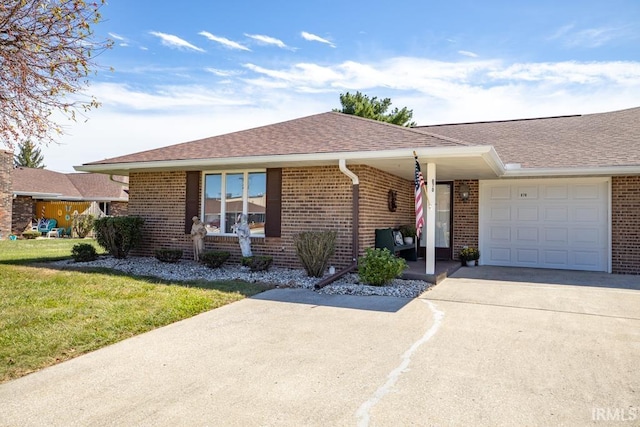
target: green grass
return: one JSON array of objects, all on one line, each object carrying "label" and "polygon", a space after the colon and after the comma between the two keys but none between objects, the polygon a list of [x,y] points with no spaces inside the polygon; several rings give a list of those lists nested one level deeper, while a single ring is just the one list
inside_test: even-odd
[{"label": "green grass", "polygon": [[29,262],[41,262],[70,256],[71,247],[79,241],[51,240],[0,241],[0,382],[4,382],[147,331],[250,296],[267,289],[262,285],[236,281],[214,282],[172,282],[146,277],[135,277],[104,269],[88,269],[84,271],[62,270],[30,265]]}]

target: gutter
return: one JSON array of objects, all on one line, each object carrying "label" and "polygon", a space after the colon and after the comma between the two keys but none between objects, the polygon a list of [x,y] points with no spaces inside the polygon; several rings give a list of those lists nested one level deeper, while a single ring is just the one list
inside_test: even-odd
[{"label": "gutter", "polygon": [[571,168],[507,168],[499,178],[530,177],[574,176],[597,176],[636,175],[640,174],[640,166],[609,166],[607,167],[593,167]]},{"label": "gutter", "polygon": [[359,246],[359,179],[357,175],[347,168],[346,163],[346,159],[342,158],[339,161],[339,165],[340,171],[352,180],[352,261],[350,265],[344,269],[322,280],[315,285],[315,289],[320,289],[324,287],[357,268],[357,262]]},{"label": "gutter", "polygon": [[187,159],[173,160],[84,164],[73,168],[77,171],[119,174],[131,170],[199,170],[210,167],[227,167],[232,164],[255,165],[262,167],[269,164],[312,165],[325,165],[331,161],[390,159],[407,159],[413,149],[420,156],[436,159],[441,158],[481,156],[496,164],[492,165],[493,169],[501,170],[503,166],[492,146],[466,146],[464,147],[414,147],[389,150],[317,153],[272,155],[242,157],[242,156],[219,158]]}]

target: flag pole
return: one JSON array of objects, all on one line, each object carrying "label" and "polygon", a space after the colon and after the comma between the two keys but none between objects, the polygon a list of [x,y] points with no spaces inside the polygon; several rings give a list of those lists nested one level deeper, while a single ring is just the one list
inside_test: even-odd
[{"label": "flag pole", "polygon": [[[431,206],[431,202],[428,193],[427,188],[426,190],[427,184],[425,180],[425,184],[423,193],[426,197],[427,203],[429,209]],[[418,157],[416,152],[414,149],[413,154],[415,161],[418,161]]]}]

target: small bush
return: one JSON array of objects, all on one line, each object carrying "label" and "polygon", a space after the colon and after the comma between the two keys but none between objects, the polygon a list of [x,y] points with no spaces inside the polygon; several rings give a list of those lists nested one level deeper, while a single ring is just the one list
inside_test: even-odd
[{"label": "small bush", "polygon": [[27,230],[29,231],[25,231],[22,233],[22,237],[26,239],[36,239],[36,238],[41,236],[41,232],[33,230]]},{"label": "small bush", "polygon": [[224,251],[208,251],[203,253],[200,257],[200,261],[207,266],[211,268],[220,268],[229,257],[231,253]]},{"label": "small bush", "polygon": [[387,284],[397,277],[407,268],[407,264],[405,260],[394,255],[387,249],[375,249],[367,248],[364,256],[359,258],[358,267],[358,272],[361,282],[376,286],[382,286]]},{"label": "small bush", "polygon": [[309,277],[322,277],[328,265],[330,259],[335,252],[335,244],[337,235],[336,231],[313,231],[311,232],[302,232],[294,237],[294,241],[297,255]]},{"label": "small bush", "polygon": [[241,261],[241,265],[249,267],[252,272],[263,271],[268,271],[273,261],[273,257],[269,256],[253,256],[251,257],[243,257]]},{"label": "small bush", "polygon": [[183,255],[183,251],[180,249],[156,249],[154,252],[155,256],[159,261],[169,263],[176,263],[181,259]]},{"label": "small bush", "polygon": [[145,219],[135,216],[124,216],[122,217],[104,217],[94,221],[96,240],[100,246],[104,247],[110,254],[116,258],[126,258],[130,250],[138,246],[142,239],[142,226]]},{"label": "small bush", "polygon": [[99,257],[94,246],[90,244],[84,243],[76,244],[72,247],[72,256],[75,262],[87,262],[96,260]]},{"label": "small bush", "polygon": [[72,221],[72,232],[79,238],[84,238],[91,232],[94,227],[95,218],[93,214],[84,215],[80,215],[74,214]]}]

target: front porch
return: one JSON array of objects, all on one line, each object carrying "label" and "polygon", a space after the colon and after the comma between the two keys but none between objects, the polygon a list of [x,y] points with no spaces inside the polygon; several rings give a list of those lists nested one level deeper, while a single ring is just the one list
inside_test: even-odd
[{"label": "front porch", "polygon": [[425,274],[425,259],[419,259],[416,261],[407,261],[408,269],[402,274],[401,278],[408,280],[422,280],[427,282],[436,284],[442,281],[461,267],[460,261],[448,260],[435,260],[435,270],[434,274]]}]

